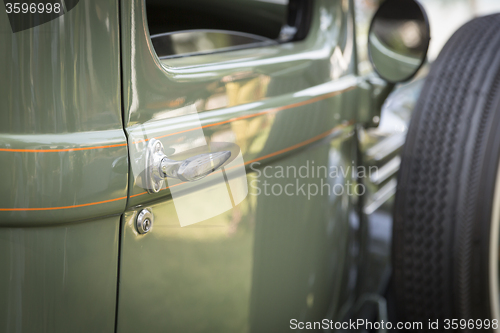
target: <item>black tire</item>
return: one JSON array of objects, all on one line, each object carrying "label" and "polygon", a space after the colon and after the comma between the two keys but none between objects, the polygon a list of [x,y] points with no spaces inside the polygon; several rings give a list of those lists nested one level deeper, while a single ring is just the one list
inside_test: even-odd
[{"label": "black tire", "polygon": [[498,218],[492,219],[494,206],[497,212],[500,198],[495,196],[500,153],[500,15],[491,15],[472,20],[457,31],[448,42],[432,66],[415,109],[403,151],[394,211],[393,244],[394,287],[399,321],[421,321],[426,332],[429,321],[438,320],[442,331],[446,319],[498,319]]}]

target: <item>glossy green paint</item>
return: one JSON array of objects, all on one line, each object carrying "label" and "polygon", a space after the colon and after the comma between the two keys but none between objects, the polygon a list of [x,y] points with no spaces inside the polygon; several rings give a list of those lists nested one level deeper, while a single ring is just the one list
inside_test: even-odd
[{"label": "glossy green paint", "polygon": [[[313,320],[342,317],[342,308],[354,291],[353,286],[346,284],[348,274],[356,270],[354,258],[359,235],[356,208],[356,198],[345,193],[336,196],[325,193],[310,199],[305,195],[272,195],[271,187],[293,185],[292,192],[297,191],[296,180],[292,175],[286,178],[267,177],[255,164],[256,171],[248,174],[250,194],[241,204],[221,215],[187,227],[180,226],[173,200],[167,200],[146,206],[154,213],[153,229],[145,235],[138,235],[134,226],[139,208],[125,213],[122,231],[118,317],[118,332],[138,332],[147,327],[147,332],[288,332],[290,319]],[[352,125],[321,141],[314,147],[267,165],[266,173],[273,173],[281,167],[305,168],[308,164],[349,167],[356,152],[356,138]],[[321,186],[327,179],[309,174],[308,178],[299,179],[300,187]],[[340,184],[355,183],[349,174],[345,179],[337,180]],[[268,182],[267,195],[263,182]]]},{"label": "glossy green paint", "polygon": [[[76,7],[63,16],[42,25],[13,34],[5,10],[0,10],[0,172],[3,176],[0,186],[0,226],[22,226],[64,223],[122,213],[126,205],[128,170],[127,150],[121,115],[118,5],[116,1],[81,1]],[[100,149],[78,150],[85,147],[114,146]],[[121,199],[99,204],[94,203],[121,198]]]},{"label": "glossy green paint", "polygon": [[84,223],[61,225],[46,227],[16,228],[0,228],[0,312],[0,332],[113,332],[115,316],[118,243],[120,217],[113,217]]},{"label": "glossy green paint", "polygon": [[[70,13],[38,27],[12,35],[5,12],[0,12],[0,47],[0,172],[6,176],[0,185],[0,267],[8,267],[0,276],[1,331],[112,331],[118,304],[118,332],[179,330],[189,324],[193,331],[286,331],[291,317],[312,319],[344,318],[357,298],[359,242],[363,239],[357,196],[254,196],[256,189],[241,204],[226,213],[192,226],[181,229],[169,190],[154,195],[146,194],[133,167],[143,153],[146,139],[191,129],[195,122],[178,110],[193,103],[208,142],[224,138],[239,145],[246,163],[257,159],[256,171],[247,166],[248,182],[265,179],[258,174],[265,166],[300,167],[313,161],[318,165],[346,167],[358,162],[356,124],[369,123],[373,116],[374,85],[357,76],[352,5],[345,1],[316,0],[310,36],[302,42],[166,61],[158,60],[149,40],[144,1],[127,1],[119,3],[114,1],[81,1]],[[152,232],[139,236],[132,225],[141,207],[152,207],[156,219]],[[181,133],[160,139],[167,148],[186,139]],[[118,232],[121,232],[119,297],[116,305],[118,249]],[[295,180],[270,177],[269,182],[282,185]],[[305,186],[322,183],[320,178],[303,179]],[[123,122],[121,112],[120,75],[123,79]],[[371,285],[366,292],[376,292],[380,285]],[[120,229],[118,216],[103,218],[124,213]],[[351,176],[336,180],[345,185]],[[80,150],[86,147],[112,147]]]},{"label": "glossy green paint", "polygon": [[0,170],[2,177],[0,184],[0,332],[114,332],[118,265],[118,247],[120,216],[126,206],[128,175],[128,155],[121,114],[119,33],[117,1],[82,1],[67,14],[37,27],[13,34],[5,10],[0,10]]}]

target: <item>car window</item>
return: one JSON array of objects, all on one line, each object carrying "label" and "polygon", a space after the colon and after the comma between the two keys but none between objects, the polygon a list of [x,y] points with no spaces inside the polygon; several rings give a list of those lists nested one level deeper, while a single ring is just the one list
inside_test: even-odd
[{"label": "car window", "polygon": [[304,39],[307,35],[311,18],[312,0],[199,0],[146,0],[146,8],[149,30],[153,46],[160,59],[188,56],[235,50],[245,48],[271,45]]}]

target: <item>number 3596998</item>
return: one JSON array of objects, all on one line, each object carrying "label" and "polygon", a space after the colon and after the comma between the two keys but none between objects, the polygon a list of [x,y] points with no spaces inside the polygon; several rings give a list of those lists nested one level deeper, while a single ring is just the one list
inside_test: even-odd
[{"label": "number 3596998", "polygon": [[6,3],[6,12],[9,14],[13,13],[16,14],[20,13],[33,14],[40,13],[38,14],[45,13],[61,13],[63,9],[62,8],[60,3]]}]

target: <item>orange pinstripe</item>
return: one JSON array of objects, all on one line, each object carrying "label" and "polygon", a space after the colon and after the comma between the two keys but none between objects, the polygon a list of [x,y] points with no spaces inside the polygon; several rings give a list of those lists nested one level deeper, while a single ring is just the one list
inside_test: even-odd
[{"label": "orange pinstripe", "polygon": [[[173,133],[158,137],[161,138],[178,134],[194,130],[216,126],[240,120],[256,117],[264,114],[273,113],[292,108],[310,104],[319,101],[335,96],[341,93],[349,91],[356,87],[351,87],[341,91],[336,91],[304,101],[283,106],[270,109],[253,114],[238,117],[227,120]],[[307,140],[289,147],[261,157],[245,162],[244,165],[246,165],[275,156],[301,147],[324,138],[340,128],[353,124],[353,120],[346,124],[337,126],[330,130]],[[115,147],[127,146],[127,143],[103,146],[60,149],[12,149],[0,148],[0,151],[13,152],[56,152],[75,151],[110,148]],[[127,197],[118,198],[102,201],[70,206],[38,208],[0,208],[0,211],[45,211],[84,207],[112,202],[126,199]],[[130,198],[140,196],[148,192],[142,192],[130,196]],[[186,184],[183,182],[167,187],[163,190],[176,186]],[[242,165],[237,165],[230,168],[231,169]],[[144,142],[150,139],[145,139]]]},{"label": "orange pinstripe", "polygon": [[107,145],[100,146],[86,147],[71,148],[57,149],[18,149],[0,148],[0,152],[22,152],[27,153],[25,152],[36,153],[57,152],[81,151],[84,150],[103,149],[107,148],[120,147],[127,146],[127,143],[121,143],[123,144]]}]

